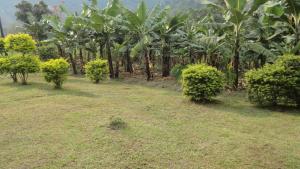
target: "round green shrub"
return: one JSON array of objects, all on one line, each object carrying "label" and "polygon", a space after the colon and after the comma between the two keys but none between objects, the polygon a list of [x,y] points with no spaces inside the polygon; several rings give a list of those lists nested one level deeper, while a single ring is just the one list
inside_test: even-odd
[{"label": "round green shrub", "polygon": [[27,34],[20,33],[18,34],[10,34],[6,36],[4,41],[5,43],[5,48],[10,51],[13,51],[23,53],[23,54],[28,53],[35,51],[36,47],[36,43],[31,36]]},{"label": "round green shrub", "polygon": [[189,97],[191,100],[199,102],[206,101],[210,101],[212,97],[217,95],[223,90],[224,84],[224,77],[223,73],[217,70],[216,68],[202,64],[196,64],[198,65],[194,65],[188,66],[184,71],[183,69],[182,78],[182,82],[184,95]]},{"label": "round green shrub", "polygon": [[86,75],[89,79],[95,83],[99,83],[100,81],[108,78],[109,74],[108,62],[105,60],[98,59],[93,61],[92,61],[88,63],[85,65]]},{"label": "round green shrub", "polygon": [[183,70],[187,68],[187,66],[185,65],[178,64],[174,66],[171,70],[171,76],[175,77],[178,81],[179,80],[182,78],[182,74]]},{"label": "round green shrub", "polygon": [[56,89],[60,89],[61,88],[63,83],[66,79],[69,68],[69,64],[65,59],[59,58],[61,59],[52,59],[48,61],[43,63],[41,67],[44,74],[44,77],[46,81],[50,83],[53,82],[55,86]]},{"label": "round green shrub", "polygon": [[16,54],[8,56],[8,66],[9,70],[8,71],[13,75],[12,79],[13,78],[15,82],[15,77],[16,79],[15,75],[18,74],[21,79],[22,84],[25,85],[27,84],[28,74],[30,73],[34,73],[39,72],[40,68],[40,60],[38,56],[30,55],[25,55]]},{"label": "round green shrub", "polygon": [[300,106],[300,56],[286,55],[281,57],[272,65],[267,65],[261,69],[255,70],[250,71],[246,73],[246,80],[248,93],[248,97],[251,102],[261,106],[278,106],[276,105],[285,106]]}]

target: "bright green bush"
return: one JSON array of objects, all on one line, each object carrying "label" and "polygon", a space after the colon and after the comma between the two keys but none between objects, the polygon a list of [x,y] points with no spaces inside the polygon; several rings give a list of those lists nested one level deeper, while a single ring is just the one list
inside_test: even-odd
[{"label": "bright green bush", "polygon": [[99,83],[100,81],[108,78],[109,73],[108,62],[105,60],[104,60],[99,59],[92,61],[86,64],[85,68],[86,72],[86,76],[92,81],[95,83]]},{"label": "bright green bush", "polygon": [[20,33],[18,34],[10,34],[6,36],[4,41],[5,43],[5,48],[10,51],[13,51],[23,53],[23,54],[28,53],[35,51],[36,47],[36,43],[31,36],[27,34]]},{"label": "bright green bush", "polygon": [[210,101],[213,96],[215,96],[221,92],[224,86],[224,75],[219,71],[216,68],[202,64],[197,64],[199,65],[193,65],[189,66],[183,71],[182,75],[183,89],[184,95],[189,97],[191,100],[199,102],[204,101]]},{"label": "bright green bush", "polygon": [[46,81],[50,83],[53,82],[55,86],[55,88],[59,89],[61,88],[63,83],[66,79],[69,68],[69,64],[65,59],[59,58],[61,59],[52,59],[48,61],[43,63],[41,67],[44,74],[44,77]]},{"label": "bright green bush", "polygon": [[9,71],[9,63],[7,58],[0,58],[0,75],[6,73],[10,72]]},{"label": "bright green bush", "polygon": [[267,65],[261,69],[255,70],[250,71],[246,73],[246,78],[248,93],[248,97],[251,102],[263,106],[274,106],[278,105],[285,106],[300,106],[300,56],[287,55],[280,58],[272,65]]},{"label": "bright green bush", "polygon": [[14,77],[12,77],[14,80],[15,81],[15,74],[18,74],[21,79],[22,84],[25,85],[27,84],[27,81],[29,73],[34,73],[39,72],[40,68],[40,61],[39,56],[14,54],[8,57],[8,65],[9,71]]},{"label": "bright green bush", "polygon": [[171,70],[171,76],[175,77],[178,81],[179,80],[182,78],[182,74],[183,70],[187,68],[187,66],[185,65],[178,64],[174,66]]},{"label": "bright green bush", "polygon": [[0,38],[0,55],[4,55],[6,52],[5,45],[4,38]]}]

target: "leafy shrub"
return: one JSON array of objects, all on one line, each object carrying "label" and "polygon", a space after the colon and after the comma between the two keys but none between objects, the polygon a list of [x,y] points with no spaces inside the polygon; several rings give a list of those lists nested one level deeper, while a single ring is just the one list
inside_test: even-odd
[{"label": "leafy shrub", "polygon": [[246,78],[248,93],[248,97],[251,102],[263,106],[274,106],[278,105],[285,106],[300,106],[300,56],[287,55],[280,58],[272,65],[267,65],[261,69],[255,70],[250,71],[246,73]]},{"label": "leafy shrub", "polygon": [[[14,74],[19,74],[22,84],[25,85],[27,84],[28,74],[31,73],[35,73],[39,71],[40,69],[40,61],[39,57],[31,55],[25,55],[15,54],[8,57],[8,64],[9,72],[14,76],[16,75]],[[15,81],[15,78],[17,77],[13,77],[14,81]]]},{"label": "leafy shrub", "polygon": [[20,34],[11,34],[7,35],[4,41],[5,41],[5,47],[7,50],[12,51],[23,53],[23,54],[33,52],[36,48],[36,43],[30,35],[26,34],[18,33]]},{"label": "leafy shrub", "polygon": [[92,61],[86,64],[85,68],[86,72],[86,76],[92,81],[99,84],[100,80],[103,80],[107,78],[108,78],[109,72],[108,66],[108,62],[105,60],[98,59],[93,61]]},{"label": "leafy shrub", "polygon": [[111,121],[109,125],[109,128],[113,130],[118,130],[125,129],[127,127],[127,123],[120,118],[118,117],[113,117],[112,116]]},{"label": "leafy shrub", "polygon": [[60,89],[61,88],[63,83],[66,79],[69,68],[69,64],[65,59],[59,58],[61,59],[52,59],[48,61],[43,63],[41,67],[44,74],[44,77],[46,81],[50,83],[53,82],[55,86],[56,89]]},{"label": "leafy shrub", "polygon": [[187,66],[185,65],[178,64],[174,66],[171,70],[171,76],[175,77],[178,81],[179,80],[182,78],[182,74],[183,70],[187,68]]},{"label": "leafy shrub", "polygon": [[9,63],[7,58],[0,58],[0,75],[6,73],[10,72],[9,71]]},{"label": "leafy shrub", "polygon": [[4,38],[0,38],[0,55],[2,55],[6,53],[5,45]]},{"label": "leafy shrub", "polygon": [[213,96],[215,96],[221,92],[224,86],[224,75],[219,71],[216,68],[202,64],[197,64],[199,65],[193,65],[189,66],[184,70],[182,75],[183,83],[183,89],[184,95],[188,96],[191,100],[196,101],[210,101]]},{"label": "leafy shrub", "polygon": [[51,45],[41,45],[43,46],[39,46],[37,49],[38,54],[42,60],[46,60],[53,59],[57,58],[58,54],[56,47]]}]

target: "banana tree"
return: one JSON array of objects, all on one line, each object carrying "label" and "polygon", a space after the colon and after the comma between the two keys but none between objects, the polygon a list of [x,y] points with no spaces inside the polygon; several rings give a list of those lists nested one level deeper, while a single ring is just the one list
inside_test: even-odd
[{"label": "banana tree", "polygon": [[177,14],[173,16],[169,16],[169,10],[165,8],[165,12],[162,12],[160,16],[158,18],[158,22],[162,21],[162,23],[159,28],[155,31],[159,35],[162,53],[162,77],[166,77],[170,76],[170,71],[171,65],[170,60],[171,62],[171,55],[172,47],[177,38],[176,34],[178,29],[183,25],[186,19],[186,16],[181,14]]},{"label": "banana tree", "polygon": [[233,33],[232,38],[234,42],[233,47],[234,54],[233,59],[233,67],[235,75],[234,83],[234,87],[238,89],[239,83],[239,73],[240,59],[241,41],[242,29],[244,29],[247,25],[246,26],[246,21],[251,17],[252,17],[254,12],[262,5],[268,1],[269,0],[224,0],[224,1],[226,5],[224,9],[222,6],[214,5],[216,6],[221,10],[224,12],[224,17],[226,21],[227,24],[231,25],[232,29],[231,30]]},{"label": "banana tree", "polygon": [[293,36],[287,36],[293,44],[293,48],[291,52],[294,53],[300,54],[300,0],[282,0],[280,1],[269,1],[265,6],[265,15],[266,13],[264,20],[266,24],[273,23],[273,26],[279,22],[280,22],[290,29],[293,34]]},{"label": "banana tree", "polygon": [[147,76],[147,80],[150,81],[153,77],[151,70],[150,51],[151,51],[154,40],[157,40],[158,35],[154,32],[162,23],[161,22],[157,22],[156,18],[160,15],[161,10],[158,6],[154,8],[150,13],[148,10],[145,1],[141,1],[137,8],[138,9],[134,12],[128,9],[125,9],[124,15],[125,15],[127,22],[126,26],[133,36],[134,40],[136,40],[136,44],[133,48],[132,50],[134,54],[136,54],[142,52],[144,53],[145,72]]}]

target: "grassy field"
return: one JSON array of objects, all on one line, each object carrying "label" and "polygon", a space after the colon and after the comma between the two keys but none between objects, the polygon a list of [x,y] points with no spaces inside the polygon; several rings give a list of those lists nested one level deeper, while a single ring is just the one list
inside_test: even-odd
[{"label": "grassy field", "polygon": [[[208,105],[201,105],[190,102],[182,96],[177,86],[173,86],[170,82],[163,82],[137,83],[133,81],[108,81],[99,85],[93,84],[83,78],[77,77],[70,77],[62,90],[53,90],[52,84],[47,84],[38,76],[30,76],[30,85],[24,86],[12,84],[9,79],[0,77],[0,169],[14,168],[18,169],[23,168],[113,168],[131,169],[144,168],[170,168],[174,169],[191,168],[213,169],[217,168],[262,169],[283,169],[287,168],[296,169],[300,168],[300,110],[268,110],[255,107],[246,101],[245,93],[225,93],[217,98],[220,102]],[[111,117],[120,117],[129,124],[127,129],[116,131],[108,128]]]}]

